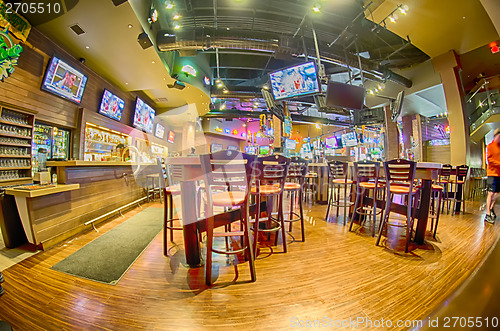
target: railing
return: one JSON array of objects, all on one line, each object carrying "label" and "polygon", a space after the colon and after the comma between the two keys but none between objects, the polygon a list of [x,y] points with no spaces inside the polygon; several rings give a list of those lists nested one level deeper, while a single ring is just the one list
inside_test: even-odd
[{"label": "railing", "polygon": [[493,77],[484,78],[476,84],[475,88],[465,97],[467,114],[469,114],[470,132],[473,133],[478,128],[494,114],[500,114],[500,95],[499,91],[500,85],[500,76],[491,76]]}]

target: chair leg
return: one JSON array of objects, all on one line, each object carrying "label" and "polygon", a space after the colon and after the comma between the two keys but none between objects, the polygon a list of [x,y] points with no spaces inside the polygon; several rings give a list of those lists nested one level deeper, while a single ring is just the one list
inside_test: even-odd
[{"label": "chair leg", "polygon": [[436,215],[436,221],[433,234],[433,237],[435,240],[436,236],[437,230],[440,214],[440,210],[442,197],[442,193],[440,190],[438,193],[438,207]]},{"label": "chair leg", "polygon": [[260,205],[260,195],[256,195],[256,210],[254,226],[254,237],[253,244],[254,256],[256,257],[258,256],[257,252],[258,240],[259,230],[260,212],[261,214]]},{"label": "chair leg", "polygon": [[283,245],[283,249],[284,253],[287,253],[287,247],[286,234],[286,230],[284,221],[283,210],[283,195],[282,193],[279,197],[278,208],[278,217],[280,220],[282,236]]},{"label": "chair leg", "polygon": [[173,211],[174,207],[173,200],[173,195],[171,194],[169,194],[169,210],[170,218],[169,216],[171,228],[170,229],[170,241],[173,242],[174,242],[173,231],[172,226],[173,228]]},{"label": "chair leg", "polygon": [[340,185],[336,185],[333,187],[337,187],[336,206],[337,204],[336,209],[336,219],[338,220],[339,211],[340,205],[339,207],[340,203]]},{"label": "chair leg", "polygon": [[379,228],[379,232],[376,243],[376,246],[378,246],[380,242],[382,234],[384,228],[388,218],[389,218],[390,209],[390,205],[392,198],[392,197],[389,193],[387,196],[385,208],[384,212],[384,216],[381,220]]},{"label": "chair leg", "polygon": [[301,224],[301,229],[302,241],[305,242],[305,226],[303,210],[302,198],[303,192],[301,187],[299,190],[299,199],[298,199]]},{"label": "chair leg", "polygon": [[244,237],[244,241],[247,248],[246,250],[248,258],[252,282],[256,282],[256,273],[254,260],[255,258],[250,235],[249,216],[249,207],[247,202],[245,205],[241,207],[243,211],[242,212],[242,218],[241,223],[242,221],[245,236]]},{"label": "chair leg", "polygon": [[373,200],[374,198],[373,210],[372,229],[372,237],[376,236],[375,235],[376,220],[377,210],[377,192],[378,190],[376,186],[373,191]]},{"label": "chair leg", "polygon": [[207,221],[207,252],[205,268],[205,276],[206,284],[209,286],[213,285],[212,284],[212,259],[213,237],[213,220],[214,219],[210,218]]},{"label": "chair leg", "polygon": [[354,208],[351,218],[349,229],[349,231],[352,231],[352,228],[354,220],[357,214],[357,210],[359,207],[360,198],[361,194],[361,190],[359,186],[357,184],[356,187],[356,193],[357,191],[356,198]]},{"label": "chair leg", "polygon": [[295,191],[290,191],[288,192],[290,195],[290,205],[289,222],[289,231],[291,234],[292,230],[292,225],[294,223],[290,221],[292,220],[294,215],[293,216],[294,205]]},{"label": "chair leg", "polygon": [[408,196],[407,216],[407,231],[406,236],[405,253],[409,253],[408,252],[409,243],[412,231],[411,229],[410,231],[410,227],[412,223],[413,213],[412,205],[414,196],[411,192],[410,192]]},{"label": "chair leg", "polygon": [[167,241],[168,243],[168,228],[167,230],[168,222],[168,216],[169,212],[168,211],[168,207],[167,200],[165,200],[164,211],[164,220],[163,239],[163,252],[164,256],[168,256],[168,247]]},{"label": "chair leg", "polygon": [[345,226],[346,224],[346,220],[348,216],[347,213],[347,184],[345,184],[344,187],[344,220],[343,222]]},{"label": "chair leg", "polygon": [[328,204],[326,213],[325,220],[328,221],[329,214],[332,201],[333,201],[333,190],[330,189],[330,186],[328,189]]}]

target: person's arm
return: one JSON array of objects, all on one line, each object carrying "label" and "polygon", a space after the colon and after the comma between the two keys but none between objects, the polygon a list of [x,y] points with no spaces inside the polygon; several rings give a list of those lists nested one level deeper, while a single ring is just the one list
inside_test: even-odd
[{"label": "person's arm", "polygon": [[492,166],[492,167],[499,168],[500,170],[500,160],[496,159],[495,158],[492,150],[493,149],[488,147],[487,150],[487,158],[488,164]]}]

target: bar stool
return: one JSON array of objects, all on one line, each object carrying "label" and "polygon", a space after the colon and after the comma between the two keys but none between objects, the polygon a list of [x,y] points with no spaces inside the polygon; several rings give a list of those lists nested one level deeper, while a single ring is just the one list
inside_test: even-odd
[{"label": "bar stool", "polygon": [[[379,245],[384,228],[387,225],[399,227],[406,227],[406,240],[405,251],[407,254],[409,243],[413,229],[413,215],[416,203],[415,198],[418,190],[414,188],[414,182],[416,170],[416,162],[402,159],[396,159],[390,161],[384,162],[384,167],[386,179],[386,203],[384,216],[380,224],[378,236],[376,243],[377,247]],[[402,196],[407,198],[406,211],[406,225],[397,224],[393,223],[389,223],[389,218],[391,210],[391,205],[394,195]]]},{"label": "bar stool", "polygon": [[[271,155],[273,156],[258,157],[255,162],[254,171],[255,169],[254,177],[255,185],[251,189],[251,194],[255,197],[256,203],[256,208],[254,228],[254,248],[255,256],[257,256],[257,251],[259,232],[268,233],[282,231],[283,251],[285,254],[287,250],[285,227],[283,212],[283,195],[290,159],[280,155]],[[268,217],[267,223],[264,229],[260,229],[261,217],[260,202],[262,197],[266,197],[266,210]],[[275,219],[272,215],[274,197],[277,201],[277,216]]]},{"label": "bar stool", "polygon": [[[442,197],[443,201],[447,204],[447,211],[449,212],[450,206],[449,208],[449,204],[450,198],[449,199],[450,183],[451,183],[450,178],[453,167],[449,164],[443,164],[442,168],[438,170],[438,179],[436,183],[436,185],[442,186],[443,188]],[[444,204],[443,202],[441,212],[444,212]]]},{"label": "bar stool", "polygon": [[[351,187],[349,191],[353,190],[352,189],[352,185],[355,183],[350,179],[348,179],[348,163],[339,161],[328,161],[329,179],[328,191],[329,195],[328,204],[325,220],[328,221],[329,211],[330,213],[330,207],[336,207],[336,216],[338,219],[339,210],[340,206],[344,208],[344,225],[346,224],[347,214],[347,208],[352,206],[355,204],[350,201],[350,193],[349,196],[349,202],[347,194],[349,184]],[[344,199],[345,200],[341,200],[340,192],[343,187]],[[337,189],[337,193],[335,193],[335,189]]]},{"label": "bar stool", "polygon": [[[465,185],[469,171],[469,167],[466,165],[461,165],[456,167],[455,179],[450,180],[451,183],[453,195],[454,196],[449,199],[454,202],[452,211],[455,212],[457,204],[463,202],[463,206],[462,210],[465,215],[465,204],[466,200],[465,195]],[[458,196],[460,192],[460,197]],[[454,185],[454,190],[453,188]]]},{"label": "bar stool", "polygon": [[150,198],[151,196],[151,200],[155,201],[156,199],[156,195],[158,195],[161,203],[163,202],[162,197],[162,191],[160,187],[160,176],[159,172],[154,174],[150,174],[146,175],[146,184],[147,202],[150,202]]},{"label": "bar stool", "polygon": [[[433,233],[433,238],[436,238],[437,229],[440,215],[442,200],[444,189],[444,187],[440,185],[434,184],[432,184],[431,189],[432,198],[431,203],[431,208],[430,212],[429,217],[431,220],[431,230]],[[435,203],[437,197],[437,207],[436,209]],[[435,225],[434,223],[435,220]]]},{"label": "bar stool", "polygon": [[[284,190],[290,194],[290,204],[289,217],[284,219],[285,223],[289,222],[289,233],[292,233],[292,223],[301,221],[301,234],[302,242],[305,242],[304,213],[303,215],[303,188],[308,165],[308,160],[298,157],[291,157],[288,171],[287,180],[284,185]],[[294,205],[295,197],[297,197],[297,202],[299,206],[299,214],[294,209]],[[278,187],[278,184],[274,185]]]},{"label": "bar stool", "polygon": [[[255,156],[236,151],[228,150],[223,150],[210,154],[200,155],[202,169],[205,175],[205,189],[208,202],[208,206],[228,208],[239,208],[240,212],[240,227],[242,231],[226,232],[213,232],[216,227],[215,220],[213,216],[213,209],[209,209],[209,216],[206,221],[207,243],[207,253],[205,269],[205,276],[206,284],[210,286],[212,283],[212,253],[228,255],[238,254],[243,252],[249,262],[251,279],[254,283],[256,276],[253,251],[250,236],[249,213],[249,201],[250,185],[254,168]],[[227,238],[235,236],[241,237],[243,240],[242,248],[235,249],[226,246],[226,250],[220,250],[213,247],[213,241],[214,237],[222,237]],[[212,187],[220,188],[225,187],[225,191],[214,193]],[[217,225],[217,227],[232,223],[232,219],[225,224]]]},{"label": "bar stool", "polygon": [[163,185],[163,193],[165,198],[164,211],[164,234],[163,238],[164,250],[164,255],[168,257],[168,249],[167,245],[168,239],[168,232],[170,235],[170,242],[174,242],[173,231],[182,231],[183,229],[182,224],[176,227],[175,222],[180,223],[180,219],[173,217],[174,213],[174,209],[173,196],[179,196],[181,192],[179,182],[182,177],[182,165],[166,165],[166,171],[167,179],[169,186]]},{"label": "bar stool", "polygon": [[317,172],[309,171],[305,176],[306,185],[304,198],[307,199],[307,198],[310,193],[311,197],[311,201],[314,206],[315,201],[315,197],[317,193],[316,184],[318,176]]},{"label": "bar stool", "polygon": [[[354,162],[354,177],[356,181],[356,198],[350,224],[349,231],[351,231],[357,214],[359,217],[364,216],[366,217],[362,224],[360,219],[360,226],[362,226],[368,217],[372,218],[372,236],[375,237],[376,220],[376,216],[382,214],[383,209],[381,208],[377,213],[377,198],[379,191],[385,187],[385,185],[379,182],[380,162],[362,160],[364,161]],[[367,193],[369,197],[370,192],[373,192],[373,203],[370,207],[364,204],[364,198]],[[385,201],[385,195],[383,199]]]}]

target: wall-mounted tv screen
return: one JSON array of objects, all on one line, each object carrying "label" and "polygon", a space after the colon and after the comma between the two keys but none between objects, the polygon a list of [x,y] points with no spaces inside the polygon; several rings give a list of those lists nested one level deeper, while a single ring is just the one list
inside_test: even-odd
[{"label": "wall-mounted tv screen", "polygon": [[355,146],[359,143],[358,142],[357,136],[355,132],[351,132],[341,135],[342,142],[343,146]]},{"label": "wall-mounted tv screen", "polygon": [[103,95],[99,109],[99,113],[116,120],[120,122],[124,106],[124,100],[111,93],[111,92],[105,89]]},{"label": "wall-mounted tv screen", "polygon": [[286,139],[285,142],[285,148],[291,150],[295,150],[296,148],[297,142],[295,140],[291,139]]},{"label": "wall-mounted tv screen", "polygon": [[157,123],[155,132],[155,136],[161,139],[163,139],[164,135],[165,128],[164,127],[164,126],[159,123]]},{"label": "wall-mounted tv screen", "polygon": [[268,155],[270,152],[270,148],[267,144],[266,146],[260,146],[259,149],[259,154],[262,155]]},{"label": "wall-mounted tv screen", "polygon": [[210,152],[213,153],[223,150],[223,146],[222,144],[212,143],[211,145]]},{"label": "wall-mounted tv screen", "polygon": [[228,145],[227,148],[228,150],[232,150],[237,151],[238,149],[238,147],[233,145]]},{"label": "wall-mounted tv screen", "polygon": [[355,86],[338,82],[331,81],[328,84],[326,96],[326,105],[330,107],[344,108],[354,110],[362,110],[364,106],[365,89],[363,87]]},{"label": "wall-mounted tv screen", "polygon": [[63,98],[64,98],[80,105],[87,81],[87,76],[76,69],[54,56],[48,64],[43,82],[41,88]]},{"label": "wall-mounted tv screen", "polygon": [[345,147],[344,146],[342,142],[342,139],[339,135],[337,138],[336,136],[337,144],[337,148],[341,149],[341,148]]},{"label": "wall-mounted tv screen", "polygon": [[318,79],[316,67],[314,62],[307,62],[291,67],[282,69],[269,74],[272,92],[275,100],[279,100],[314,94],[315,94],[320,92],[320,85]]},{"label": "wall-mounted tv screen", "polygon": [[328,148],[338,148],[337,138],[334,136],[330,137],[325,139],[325,143]]},{"label": "wall-mounted tv screen", "polygon": [[139,129],[141,129],[147,132],[152,133],[153,129],[153,125],[155,114],[155,110],[148,105],[141,99],[137,98],[135,110],[134,115],[133,126]]},{"label": "wall-mounted tv screen", "polygon": [[169,131],[168,136],[168,142],[173,143],[174,143],[175,137],[175,132],[173,131]]},{"label": "wall-mounted tv screen", "polygon": [[249,154],[257,154],[258,150],[258,147],[256,146],[246,146],[245,148],[245,152]]}]

